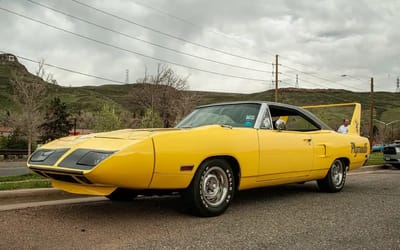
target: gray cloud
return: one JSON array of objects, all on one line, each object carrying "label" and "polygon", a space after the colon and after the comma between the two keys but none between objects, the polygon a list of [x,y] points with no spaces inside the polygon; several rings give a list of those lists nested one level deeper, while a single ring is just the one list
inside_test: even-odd
[{"label": "gray cloud", "polygon": [[[300,87],[347,88],[354,91],[369,91],[368,78],[374,76],[377,90],[394,91],[396,79],[399,75],[400,36],[397,30],[400,22],[397,17],[400,10],[400,2],[393,0],[382,1],[372,0],[347,1],[343,0],[305,1],[288,0],[282,1],[260,0],[249,1],[235,0],[198,0],[180,1],[176,0],[94,1],[84,2],[122,17],[198,44],[266,62],[265,64],[226,55],[163,35],[100,13],[70,1],[34,0],[39,2],[121,32],[167,47],[230,64],[271,71],[275,53],[280,55],[281,70],[284,75],[285,87],[294,86],[297,73]],[[122,50],[77,37],[16,16],[0,10],[0,27],[3,37],[0,41],[1,50],[37,60],[43,58],[48,63],[121,81],[125,80],[125,70],[129,69],[131,83],[143,76],[146,67],[150,74],[156,70],[157,61]],[[179,54],[100,29],[43,8],[26,1],[1,0],[0,6],[70,31],[128,50],[195,68],[248,78],[265,79],[265,82],[238,79],[220,76],[172,65],[175,71],[184,76],[190,75],[189,82],[191,89],[200,90],[226,91],[246,93],[265,90],[271,87],[272,73],[255,72],[222,65]],[[49,68],[61,85],[103,84],[107,82]],[[36,65],[26,62],[28,68],[33,72]],[[354,78],[341,78],[342,74],[352,75]]]}]

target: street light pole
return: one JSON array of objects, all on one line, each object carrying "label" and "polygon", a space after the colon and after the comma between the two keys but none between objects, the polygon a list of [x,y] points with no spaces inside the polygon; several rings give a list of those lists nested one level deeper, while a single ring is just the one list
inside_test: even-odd
[{"label": "street light pole", "polygon": [[373,119],[374,121],[379,123],[385,126],[384,128],[383,135],[383,139],[385,143],[386,141],[386,131],[388,126],[391,125],[391,141],[393,141],[393,124],[400,122],[400,120],[394,120],[388,123],[381,121],[377,119]]}]

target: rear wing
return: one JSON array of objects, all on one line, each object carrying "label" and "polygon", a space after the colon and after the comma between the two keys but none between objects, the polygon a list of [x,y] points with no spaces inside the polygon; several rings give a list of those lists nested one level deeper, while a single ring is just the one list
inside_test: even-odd
[{"label": "rear wing", "polygon": [[312,109],[316,109],[323,108],[335,107],[352,106],[353,105],[354,109],[350,122],[348,132],[348,134],[355,134],[360,135],[360,131],[361,113],[361,104],[359,103],[344,103],[340,104],[331,104],[321,105],[307,106],[303,106],[302,108],[310,110],[312,112],[311,108]]}]

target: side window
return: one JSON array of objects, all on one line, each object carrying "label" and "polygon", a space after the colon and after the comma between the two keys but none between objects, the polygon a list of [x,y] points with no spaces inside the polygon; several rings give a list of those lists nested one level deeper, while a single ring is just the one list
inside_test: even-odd
[{"label": "side window", "polygon": [[279,130],[296,131],[303,132],[319,130],[320,128],[309,118],[304,114],[295,109],[291,109],[286,107],[275,106],[271,106],[270,109],[273,127],[275,130]]},{"label": "side window", "polygon": [[292,131],[311,131],[318,130],[318,129],[315,125],[311,123],[303,117],[299,115],[293,115],[288,117],[288,120],[286,125],[286,129]]}]

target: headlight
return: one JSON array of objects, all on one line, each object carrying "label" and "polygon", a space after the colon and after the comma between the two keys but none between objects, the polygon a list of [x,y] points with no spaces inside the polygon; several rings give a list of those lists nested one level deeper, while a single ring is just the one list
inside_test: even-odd
[{"label": "headlight", "polygon": [[99,164],[102,161],[109,157],[114,152],[104,152],[92,151],[85,154],[82,158],[81,157],[77,163],[78,165],[95,166]]},{"label": "headlight", "polygon": [[54,150],[40,150],[36,152],[35,152],[30,159],[30,161],[35,162],[41,162],[45,160],[52,154],[56,151]]},{"label": "headlight", "polygon": [[68,168],[83,170],[89,170],[101,163],[104,160],[116,152],[117,151],[107,151],[88,149],[78,149],[74,151],[63,160],[58,166]]},{"label": "headlight", "polygon": [[54,165],[57,161],[63,154],[69,150],[68,148],[64,148],[62,149],[39,149],[33,153],[31,157],[29,158],[29,162],[30,164],[49,165]]}]

